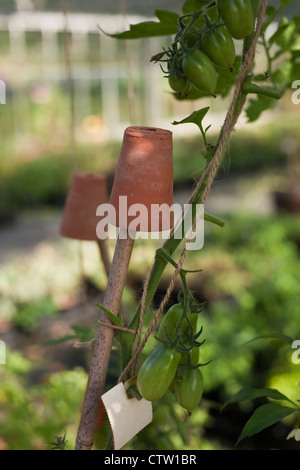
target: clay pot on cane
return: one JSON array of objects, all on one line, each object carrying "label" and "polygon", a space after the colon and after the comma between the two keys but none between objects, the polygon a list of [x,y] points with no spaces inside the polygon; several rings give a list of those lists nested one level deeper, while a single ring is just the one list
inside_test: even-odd
[{"label": "clay pot on cane", "polygon": [[96,210],[99,205],[107,202],[106,179],[104,175],[85,172],[79,172],[74,174],[67,197],[65,205],[64,212],[60,228],[60,234],[65,237],[81,240],[97,241],[96,228],[99,218],[96,214]]},{"label": "clay pot on cane", "polygon": [[[110,220],[111,224],[120,228],[137,232],[159,232],[163,230],[169,230],[173,224],[173,214],[169,210],[173,203],[173,155],[172,132],[161,128],[130,126],[125,131],[109,202],[115,207],[116,221]],[[159,211],[163,206],[166,212]]]}]

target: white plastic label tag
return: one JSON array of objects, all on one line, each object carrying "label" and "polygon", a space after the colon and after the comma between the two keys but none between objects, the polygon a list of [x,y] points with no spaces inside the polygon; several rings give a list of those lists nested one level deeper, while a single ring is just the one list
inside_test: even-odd
[{"label": "white plastic label tag", "polygon": [[152,402],[143,399],[139,400],[134,397],[128,398],[125,388],[123,383],[120,383],[105,393],[101,398],[105,407],[111,425],[113,436],[115,450],[121,449],[126,443],[151,422],[153,417],[152,408]]}]

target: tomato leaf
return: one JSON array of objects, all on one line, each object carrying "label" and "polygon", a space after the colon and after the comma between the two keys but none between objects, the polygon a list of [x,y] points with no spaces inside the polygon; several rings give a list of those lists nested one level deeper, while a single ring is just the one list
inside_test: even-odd
[{"label": "tomato leaf", "polygon": [[271,109],[275,107],[277,103],[276,100],[261,95],[257,95],[255,99],[249,99],[249,101],[246,109],[245,112],[248,119],[248,122],[252,122],[256,121],[265,110]]},{"label": "tomato leaf", "polygon": [[45,346],[49,346],[56,345],[72,340],[76,340],[77,338],[77,336],[76,335],[68,334],[55,339],[50,340],[44,343]]},{"label": "tomato leaf", "polygon": [[197,125],[201,130],[202,128],[202,122],[203,120],[210,108],[208,107],[206,107],[199,110],[193,112],[192,114],[180,121],[173,121],[172,123],[173,125],[177,125],[187,123],[193,123]]},{"label": "tomato leaf", "polygon": [[86,342],[90,340],[92,335],[91,332],[91,328],[79,325],[72,325],[71,327],[74,332],[74,334],[68,334],[48,341],[44,343],[44,344],[48,346],[55,345],[72,340],[77,340],[80,342]]},{"label": "tomato leaf", "polygon": [[[286,19],[288,18],[283,18],[280,23],[276,31],[271,37],[269,41],[270,44],[276,44],[279,48],[279,55],[290,50],[294,43],[297,39],[299,35],[299,17],[296,17],[291,20]],[[277,55],[278,57],[278,52]]]},{"label": "tomato leaf", "polygon": [[141,38],[159,36],[163,36],[175,34],[178,30],[177,23],[178,18],[178,14],[172,12],[161,10],[156,10],[155,14],[159,21],[145,21],[134,25],[130,25],[130,29],[127,31],[111,34],[105,33],[99,26],[99,29],[107,35],[114,38],[121,39],[137,39]]},{"label": "tomato leaf", "polygon": [[199,10],[208,4],[210,0],[186,0],[183,6],[182,5],[182,10],[183,14],[188,14],[193,12]]},{"label": "tomato leaf", "polygon": [[258,398],[263,398],[261,397],[269,398],[277,400],[283,400],[292,403],[290,399],[276,389],[266,388],[255,389],[249,386],[245,386],[238,392],[233,396],[222,406],[222,410],[229,404],[233,404],[239,401],[252,400]]},{"label": "tomato leaf", "polygon": [[78,325],[72,325],[72,328],[75,333],[80,340],[81,341],[87,341],[91,339],[92,335],[91,328],[86,326]]},{"label": "tomato leaf", "polygon": [[286,407],[281,405],[277,403],[268,403],[262,405],[256,409],[244,427],[237,441],[236,445],[238,445],[244,438],[249,437],[260,432],[264,429],[280,421],[284,418],[294,413],[297,410],[294,408]]},{"label": "tomato leaf", "polygon": [[[212,223],[217,225],[224,228],[225,222],[217,217],[214,216],[206,212],[204,212],[204,220]],[[208,129],[204,130],[207,131],[207,130]]]},{"label": "tomato leaf", "polygon": [[293,343],[293,339],[290,337],[286,335],[280,334],[267,334],[263,335],[260,335],[253,338],[245,343],[245,345],[257,340],[262,339],[276,339],[281,340],[290,344],[291,344]]},{"label": "tomato leaf", "polygon": [[[199,128],[203,138],[205,145],[206,149],[208,147],[208,143],[206,139],[206,130],[203,129],[202,122],[203,120],[210,108],[206,107],[199,110],[193,112],[191,115],[184,119],[180,121],[175,121],[171,124],[176,125],[186,123],[192,123],[196,124]],[[211,127],[209,126],[206,128],[208,129]]]},{"label": "tomato leaf", "polygon": [[272,73],[272,81],[280,86],[284,86],[285,87],[290,88],[295,79],[296,80],[299,79],[300,69],[300,51],[293,50],[291,53],[291,59],[284,62]]}]

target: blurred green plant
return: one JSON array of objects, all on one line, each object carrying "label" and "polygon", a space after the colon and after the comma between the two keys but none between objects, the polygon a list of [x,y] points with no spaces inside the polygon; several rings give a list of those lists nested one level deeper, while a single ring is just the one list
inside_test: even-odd
[{"label": "blurred green plant", "polygon": [[45,297],[47,298],[42,298],[26,303],[20,304],[15,304],[15,312],[12,316],[12,323],[18,327],[26,333],[32,333],[37,327],[42,319],[50,315],[54,315],[58,313],[58,309],[56,305],[51,297]]},{"label": "blurred green plant", "polygon": [[20,352],[7,350],[7,364],[0,368],[0,422],[1,430],[0,445],[3,450],[46,450],[50,447],[48,443],[58,435],[62,435],[66,429],[68,446],[74,444],[75,436],[74,422],[79,418],[79,410],[83,392],[86,385],[87,375],[82,369],[78,368],[73,370],[50,374],[45,374],[41,383],[31,384],[29,380],[29,373],[34,367],[33,362],[24,358]]},{"label": "blurred green plant", "polygon": [[[203,351],[212,359],[216,358],[213,372],[207,367],[206,387],[211,388],[217,387],[224,383],[229,394],[251,374],[251,369],[256,371],[252,378],[261,387],[266,379],[265,373],[271,368],[276,355],[276,340],[272,345],[255,342],[244,345],[257,335],[280,334],[295,338],[300,335],[299,326],[299,309],[300,295],[298,287],[300,282],[299,251],[296,240],[300,241],[300,226],[299,221],[292,219],[287,215],[268,217],[245,214],[236,214],[222,230],[222,234],[216,229],[207,235],[205,244],[206,252],[199,255],[198,259],[191,260],[191,267],[195,265],[203,266],[203,273],[196,278],[200,290],[208,300],[204,327],[208,341]],[[213,296],[214,291],[218,293],[217,298]],[[260,357],[260,361],[256,364],[256,357]],[[270,355],[270,348],[275,348]],[[224,363],[226,357],[226,368]]]}]

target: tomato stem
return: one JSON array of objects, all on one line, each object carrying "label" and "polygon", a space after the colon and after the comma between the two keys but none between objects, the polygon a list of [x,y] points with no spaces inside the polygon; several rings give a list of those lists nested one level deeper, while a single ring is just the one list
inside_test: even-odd
[{"label": "tomato stem", "polygon": [[[178,37],[176,36],[174,43],[175,45],[178,41],[179,42],[184,50],[185,50],[184,42],[183,40],[186,35],[202,14],[205,16],[206,11],[215,6],[217,2],[213,1],[210,4],[205,6],[199,10],[180,16],[178,20],[180,29],[181,29],[182,33]],[[191,17],[191,19],[187,26],[183,23],[183,19],[189,17]]]},{"label": "tomato stem", "polygon": [[255,84],[245,82],[242,87],[242,92],[247,95],[248,94],[255,94],[278,100],[282,97],[282,93],[277,90],[270,88],[261,87]]},{"label": "tomato stem", "polygon": [[176,424],[177,428],[177,429],[182,440],[185,445],[187,444],[187,437],[185,431],[185,429],[174,408],[174,401],[171,392],[168,391],[165,395],[165,399],[171,415]]}]

